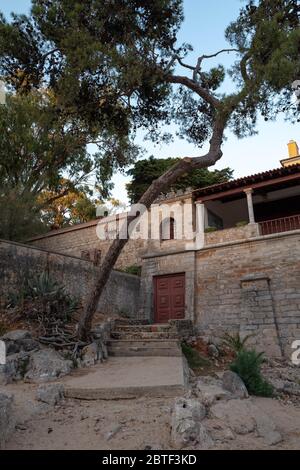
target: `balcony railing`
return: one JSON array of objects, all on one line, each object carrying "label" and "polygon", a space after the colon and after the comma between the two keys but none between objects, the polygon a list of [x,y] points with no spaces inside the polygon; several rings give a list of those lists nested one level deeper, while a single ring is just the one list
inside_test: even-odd
[{"label": "balcony railing", "polygon": [[282,232],[290,231],[300,229],[300,215],[296,215],[287,217],[264,221],[259,223],[261,235],[265,235]]}]

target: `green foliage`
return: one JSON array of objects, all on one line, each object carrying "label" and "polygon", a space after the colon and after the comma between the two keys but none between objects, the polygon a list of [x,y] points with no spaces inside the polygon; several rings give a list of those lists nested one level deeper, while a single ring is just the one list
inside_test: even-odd
[{"label": "green foliage", "polygon": [[20,307],[24,316],[29,319],[36,320],[42,323],[45,328],[53,323],[58,322],[63,324],[72,320],[73,315],[77,310],[79,306],[78,300],[70,296],[66,291],[65,287],[60,285],[45,272],[39,275],[25,278],[23,283],[17,291],[9,294],[8,307]]},{"label": "green foliage", "polygon": [[181,345],[182,349],[182,351],[187,360],[188,364],[191,369],[198,369],[196,368],[204,367],[210,365],[210,361],[202,356],[201,356],[199,352],[187,344],[183,342]]},{"label": "green foliage", "polygon": [[123,271],[129,274],[138,275],[136,276],[141,276],[141,266],[132,265],[124,268]]},{"label": "green foliage", "polygon": [[287,117],[294,121],[299,119],[299,107],[291,105],[293,98],[292,83],[300,77],[299,47],[300,43],[299,12],[299,0],[263,0],[257,1],[249,0],[245,8],[241,9],[238,19],[230,24],[226,32],[226,36],[232,46],[237,47],[241,52],[242,59],[238,61],[232,70],[232,75],[238,84],[245,86],[245,92],[239,105],[231,119],[231,126],[239,137],[253,132],[259,111],[266,119],[274,119],[278,113],[285,112]]},{"label": "green foliage", "polygon": [[250,337],[252,337],[255,335],[251,334],[247,335],[242,339],[239,333],[237,332],[238,333],[234,334],[225,333],[223,337],[222,338],[222,344],[230,348],[233,352],[238,353],[244,349],[246,344]]},{"label": "green foliage", "polygon": [[1,215],[0,222],[0,238],[5,239],[19,241],[23,241],[32,236],[43,233],[47,230],[45,226],[42,222],[38,212],[35,210],[36,206],[36,200],[34,196],[22,188],[22,190],[17,187],[14,188],[0,185],[0,211]]},{"label": "green foliage", "polygon": [[[70,132],[66,133],[66,119],[58,114],[53,103],[47,93],[36,92],[25,95],[7,96],[6,106],[0,105],[0,207],[1,211],[0,230],[0,237],[15,240],[25,240],[29,237],[47,230],[47,226],[41,218],[40,209],[47,207],[48,201],[44,197],[41,205],[40,196],[48,193],[50,201],[55,196],[68,192],[79,186],[92,169],[93,163],[91,157],[86,151],[86,145],[82,141],[82,134],[73,125],[68,126]],[[71,179],[62,179],[62,173],[69,173]]]},{"label": "green foliage", "polygon": [[209,233],[214,232],[218,230],[216,227],[206,227],[204,231],[205,233]]},{"label": "green foliage", "polygon": [[240,221],[236,223],[235,226],[238,227],[243,227],[247,225],[248,225],[249,222],[245,221]]},{"label": "green foliage", "polygon": [[[160,176],[179,160],[178,158],[156,159],[154,157],[150,157],[150,159],[137,161],[133,167],[127,171],[127,175],[132,177],[131,182],[126,185],[128,196],[131,202],[132,203],[136,203],[152,182]],[[190,174],[180,178],[167,190],[185,190],[189,187],[195,189],[211,185],[228,181],[232,178],[233,170],[227,168],[220,170],[209,171],[209,170],[205,168],[203,169],[196,169]]]},{"label": "green foliage", "polygon": [[11,87],[19,93],[26,94],[34,89],[47,88],[55,96],[57,112],[82,131],[82,136],[88,133],[98,145],[99,153],[96,157],[101,163],[101,174],[97,175],[99,182],[110,177],[114,169],[123,167],[137,155],[132,139],[138,127],[154,129],[158,121],[167,115],[166,102],[170,91],[169,86],[164,82],[162,70],[171,55],[177,32],[183,18],[182,0],[153,0],[149,2],[138,0],[128,0],[120,2],[103,0],[32,0],[31,16],[14,15],[11,24],[0,16],[0,72]]},{"label": "green foliage", "polygon": [[241,348],[237,354],[235,361],[231,364],[230,369],[234,372],[238,374],[244,382],[250,394],[260,396],[271,397],[273,394],[273,389],[272,385],[267,382],[261,375],[261,366],[264,361],[263,353],[258,353],[254,350],[246,350]]}]

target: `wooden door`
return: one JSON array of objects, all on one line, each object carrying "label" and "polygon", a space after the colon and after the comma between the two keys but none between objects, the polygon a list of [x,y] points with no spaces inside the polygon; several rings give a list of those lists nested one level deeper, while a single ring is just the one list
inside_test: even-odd
[{"label": "wooden door", "polygon": [[167,323],[171,319],[181,319],[185,317],[185,273],[179,274],[160,276],[154,277],[154,304],[155,312],[154,319],[155,323]]}]

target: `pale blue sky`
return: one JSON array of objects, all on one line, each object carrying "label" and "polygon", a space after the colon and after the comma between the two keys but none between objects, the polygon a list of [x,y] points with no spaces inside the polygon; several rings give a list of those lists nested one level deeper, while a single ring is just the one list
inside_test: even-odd
[{"label": "pale blue sky", "polygon": [[[260,120],[257,129],[259,134],[250,138],[239,140],[227,131],[227,139],[223,147],[223,158],[215,167],[220,168],[228,166],[234,169],[234,176],[238,177],[263,171],[280,166],[279,160],[287,156],[287,142],[291,139],[295,139],[300,143],[300,128],[299,123],[294,125],[284,122],[283,118],[278,118],[277,122],[273,123]],[[226,46],[224,31],[229,22],[236,18],[243,1],[239,0],[184,0],[185,20],[179,36],[179,42],[187,42],[193,45],[195,51],[191,54],[190,61],[199,55],[216,52]],[[147,143],[148,152],[160,158],[180,156],[193,156],[200,155],[204,151],[176,138],[174,143],[157,147]],[[11,11],[28,13],[30,6],[30,0],[0,0],[0,10],[8,16]],[[127,179],[120,175],[116,175],[114,179],[115,187],[112,195],[126,202],[126,195],[125,184]],[[230,56],[222,57],[222,63],[230,65]],[[227,83],[228,88],[231,83]]]}]

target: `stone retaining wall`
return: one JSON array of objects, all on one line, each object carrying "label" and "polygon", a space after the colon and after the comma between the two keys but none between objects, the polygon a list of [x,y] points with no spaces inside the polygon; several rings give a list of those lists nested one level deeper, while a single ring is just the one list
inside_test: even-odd
[{"label": "stone retaining wall", "polygon": [[282,351],[286,356],[290,357],[293,351],[291,347],[293,340],[300,339],[300,236],[299,232],[260,237],[256,240],[243,242],[231,245],[216,247],[198,251],[196,257],[195,312],[195,322],[198,332],[207,337],[221,337],[224,331],[233,332],[239,331],[242,335],[251,334],[255,335],[250,340],[258,349],[266,351],[270,356],[277,356]]},{"label": "stone retaining wall", "polygon": [[[0,240],[0,297],[2,297],[9,291],[20,289],[26,277],[30,277],[46,271],[53,278],[66,287],[66,290],[72,295],[80,298],[84,304],[90,292],[94,282],[99,267],[93,265],[93,263],[76,257],[39,249],[26,245],[8,241]],[[136,276],[113,270],[99,303],[98,311],[106,314],[121,313],[130,317],[135,316],[138,309],[140,278]]]}]

